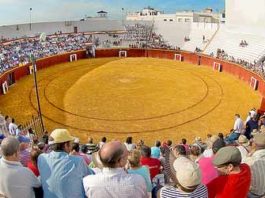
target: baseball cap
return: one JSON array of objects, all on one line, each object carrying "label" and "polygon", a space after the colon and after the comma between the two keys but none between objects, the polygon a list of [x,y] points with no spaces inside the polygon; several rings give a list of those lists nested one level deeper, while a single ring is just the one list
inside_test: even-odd
[{"label": "baseball cap", "polygon": [[176,171],[176,177],[179,184],[185,188],[189,189],[192,188],[193,188],[201,183],[201,173],[198,165],[194,162],[190,160],[186,160],[181,163],[178,164],[178,166],[174,166],[174,167]]},{"label": "baseball cap", "polygon": [[235,147],[233,146],[228,146],[220,149],[216,154],[213,160],[213,164],[218,167],[219,166],[221,166],[225,164],[232,163],[241,163],[242,158],[241,155],[240,151]]},{"label": "baseball cap", "polygon": [[76,138],[72,136],[71,136],[68,130],[66,129],[55,129],[50,135],[53,139],[54,140],[48,143],[50,144],[61,143],[65,142],[72,141]]},{"label": "baseball cap", "polygon": [[29,143],[30,141],[31,140],[27,137],[23,136],[18,136],[17,138],[20,143]]}]

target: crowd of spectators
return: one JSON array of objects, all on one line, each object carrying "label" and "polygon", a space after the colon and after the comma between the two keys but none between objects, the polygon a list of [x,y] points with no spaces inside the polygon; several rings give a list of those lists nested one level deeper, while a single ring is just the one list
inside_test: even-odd
[{"label": "crowd of spectators", "polygon": [[[256,61],[252,62],[246,61],[242,59],[238,58],[236,58],[232,56],[227,53],[222,49],[217,49],[216,58],[239,64],[248,69],[254,72],[259,74],[260,75],[264,78],[265,78],[265,63],[263,62],[259,63]],[[213,52],[211,55],[212,56],[214,56]]]},{"label": "crowd of spectators", "polygon": [[33,38],[24,38],[16,40],[0,43],[0,73],[2,73],[9,69],[17,66],[26,64],[30,62],[30,55],[33,54],[36,59],[37,59],[57,54],[60,54],[76,50],[85,49],[87,43],[91,42],[91,36],[87,35],[81,33],[79,34],[58,34],[47,36],[45,40],[41,41],[39,37]]},{"label": "crowd of spectators", "polygon": [[81,144],[78,138],[72,136],[67,129],[55,129],[49,136],[48,132],[37,138],[32,131],[17,131],[18,125],[6,115],[6,123],[9,133],[0,135],[0,159],[0,197],[20,197],[92,197],[103,198],[108,197],[159,197],[163,198],[174,197],[235,197],[264,197],[265,190],[265,115],[258,115],[255,109],[251,109],[245,121],[243,121],[240,115],[236,113],[233,129],[225,136],[222,132],[217,135],[208,134],[204,140],[198,136],[190,143],[184,138],[179,141],[170,139],[163,141],[157,140],[152,147],[145,144],[143,139],[134,144],[132,137],[128,137],[124,143],[117,139],[109,141],[104,136],[98,144],[90,136],[86,144]]}]

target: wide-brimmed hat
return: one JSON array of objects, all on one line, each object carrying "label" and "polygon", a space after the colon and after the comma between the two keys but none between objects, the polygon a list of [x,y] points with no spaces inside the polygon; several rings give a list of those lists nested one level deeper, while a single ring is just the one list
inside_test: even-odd
[{"label": "wide-brimmed hat", "polygon": [[48,143],[50,144],[61,143],[65,142],[72,141],[76,138],[72,136],[71,136],[68,130],[66,129],[56,129],[49,135],[54,139]]},{"label": "wide-brimmed hat", "polygon": [[183,162],[178,164],[178,166],[174,167],[176,171],[176,177],[179,184],[185,188],[189,189],[192,188],[193,188],[201,183],[201,174],[199,166],[194,162],[190,160],[184,160]]},{"label": "wide-brimmed hat", "polygon": [[265,133],[259,133],[255,135],[253,139],[253,142],[258,146],[264,147],[265,145]]},{"label": "wide-brimmed hat", "polygon": [[249,141],[245,135],[240,135],[238,139],[239,140],[236,140],[237,143],[246,147],[247,146],[249,146]]}]

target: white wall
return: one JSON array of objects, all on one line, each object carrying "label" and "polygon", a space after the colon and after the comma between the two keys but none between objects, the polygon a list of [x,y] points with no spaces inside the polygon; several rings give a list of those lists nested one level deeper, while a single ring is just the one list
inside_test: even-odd
[{"label": "white wall", "polygon": [[225,4],[226,10],[226,23],[227,27],[230,27],[230,29],[236,29],[239,31],[250,32],[254,32],[261,31],[265,30],[265,0],[226,0],[226,6]]}]

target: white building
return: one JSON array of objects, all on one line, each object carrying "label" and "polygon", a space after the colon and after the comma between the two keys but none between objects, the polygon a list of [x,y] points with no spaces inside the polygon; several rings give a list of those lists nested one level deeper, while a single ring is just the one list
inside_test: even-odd
[{"label": "white building", "polygon": [[219,22],[219,14],[213,12],[211,8],[207,8],[201,12],[187,11],[181,11],[177,12],[174,14],[165,14],[162,12],[150,7],[148,7],[143,9],[143,10],[139,12],[129,13],[127,15],[126,20],[131,21],[165,21],[174,22],[172,21],[179,22],[189,22],[187,23],[194,22],[217,23]]}]

